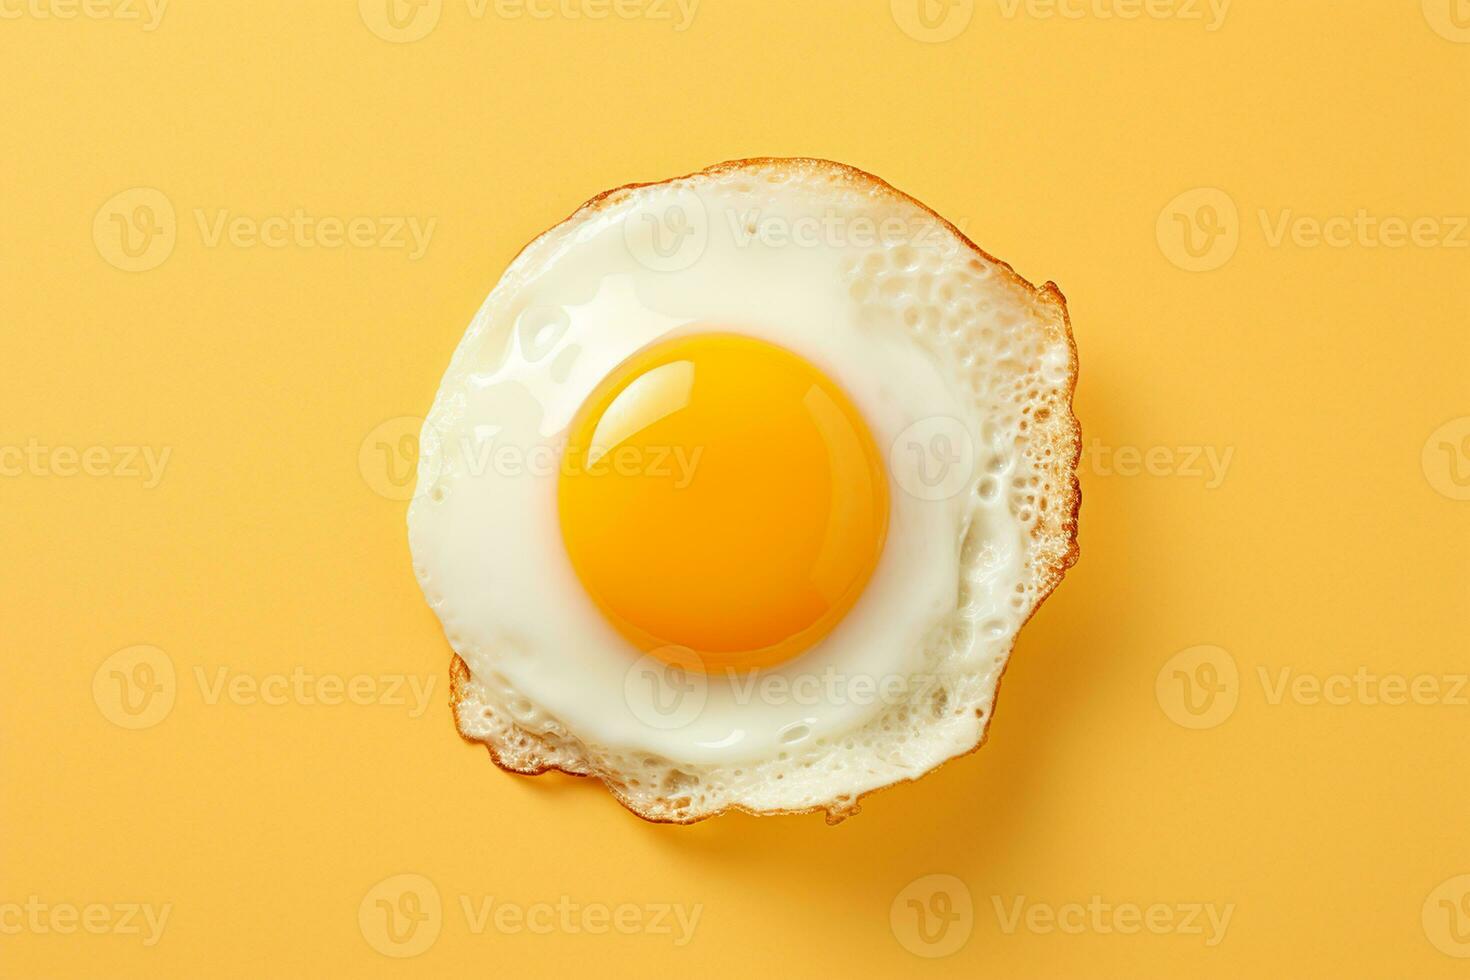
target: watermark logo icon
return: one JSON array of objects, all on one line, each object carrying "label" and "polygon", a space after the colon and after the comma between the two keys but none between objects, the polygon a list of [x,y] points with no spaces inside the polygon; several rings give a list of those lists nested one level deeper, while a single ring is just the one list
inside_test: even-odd
[{"label": "watermark logo icon", "polygon": [[1426,479],[1437,492],[1453,500],[1470,500],[1470,415],[1447,421],[1433,432],[1423,446],[1421,462]]},{"label": "watermark logo icon", "polygon": [[411,43],[422,39],[434,30],[441,17],[443,0],[358,0],[359,12],[364,23],[370,31],[382,39],[394,43]]},{"label": "watermark logo icon", "polygon": [[960,878],[945,874],[933,874],[916,879],[899,892],[890,906],[890,925],[895,938],[907,951],[924,958],[942,958],[958,952],[970,938],[974,925],[973,899],[967,886]]},{"label": "watermark logo icon", "polygon": [[952,417],[934,416],[914,423],[900,432],[889,449],[889,464],[895,480],[906,493],[921,500],[934,501],[949,499],[962,492],[969,486],[975,470],[975,448],[969,430],[963,422]]},{"label": "watermark logo icon", "polygon": [[1238,667],[1229,652],[1217,646],[1201,645],[1182,650],[1166,661],[1156,677],[1156,696],[1161,709],[1169,719],[1182,727],[1197,730],[1214,728],[1226,721],[1233,713],[1239,701],[1240,685]]},{"label": "watermark logo icon", "polygon": [[1431,29],[1447,40],[1458,43],[1470,43],[1470,0],[1421,0],[1422,10]]},{"label": "watermark logo icon", "polygon": [[93,239],[100,255],[112,266],[126,272],[143,272],[156,268],[170,257],[177,241],[177,220],[174,208],[167,196],[155,188],[135,187],[114,195],[97,210],[93,224]]},{"label": "watermark logo icon", "polygon": [[687,189],[678,189],[672,195],[662,194],[654,195],[625,216],[622,226],[626,245],[634,259],[644,267],[657,272],[675,272],[690,268],[703,256],[709,240],[709,217],[706,208],[697,194]]},{"label": "watermark logo icon", "polygon": [[1173,199],[1160,211],[1156,225],[1156,238],[1161,251],[1170,262],[1182,269],[1193,272],[1205,272],[1220,268],[1234,256],[1240,239],[1240,223],[1238,210],[1232,198],[1220,188],[1202,187],[1186,191]]},{"label": "watermark logo icon", "polygon": [[420,440],[425,419],[415,416],[399,416],[380,423],[364,439],[359,447],[358,462],[362,477],[372,491],[389,500],[406,501],[425,493],[434,481],[431,474],[425,474],[423,479],[418,479],[421,450]]},{"label": "watermark logo icon", "polygon": [[915,40],[925,43],[942,43],[956,38],[968,28],[973,18],[975,6],[974,0],[890,0],[890,11],[894,21],[904,33]]},{"label": "watermark logo icon", "polygon": [[708,696],[708,682],[700,657],[685,647],[667,646],[642,656],[631,665],[624,677],[624,697],[629,709],[638,720],[653,728],[661,730],[675,730],[689,725],[703,712]]},{"label": "watermark logo icon", "polygon": [[359,906],[358,920],[361,933],[369,945],[383,955],[395,958],[410,958],[424,953],[437,941],[443,925],[442,901],[438,888],[427,878],[418,874],[399,874],[387,878],[373,886],[364,896]]},{"label": "watermark logo icon", "polygon": [[98,668],[93,677],[93,697],[100,711],[110,722],[125,729],[138,730],[152,727],[163,721],[173,709],[177,694],[177,677],[172,659],[161,649],[148,645],[137,645],[114,652]]},{"label": "watermark logo icon", "polygon": [[1424,932],[1431,944],[1442,953],[1455,958],[1470,958],[1470,874],[1462,874],[1444,881],[1426,897],[1421,914]]}]

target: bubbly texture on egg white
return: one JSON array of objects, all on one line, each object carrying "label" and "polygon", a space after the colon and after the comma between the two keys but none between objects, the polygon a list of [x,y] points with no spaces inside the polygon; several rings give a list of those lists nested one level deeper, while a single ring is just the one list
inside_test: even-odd
[{"label": "bubbly texture on egg white", "polygon": [[[620,188],[597,197],[523,249],[497,284],[456,350],[421,435],[418,490],[407,515],[416,575],[451,644],[454,711],[463,737],[484,743],[500,767],[529,775],[553,769],[600,778],[621,803],[649,820],[691,823],[733,807],[758,814],[822,810],[833,822],[856,811],[860,795],[922,774],[982,744],[1015,635],[1076,559],[1078,425],[1070,405],[1078,366],[1062,295],[1052,283],[1035,288],[922,205],[871,175],[827,160],[761,159],[722,164],[673,181]],[[682,663],[677,651],[640,649],[595,603],[568,554],[557,503],[568,465],[603,457],[566,451],[579,411],[621,364],[658,346],[717,332],[771,344],[809,363],[864,421],[886,478],[886,537],[860,592],[801,654],[748,669]],[[638,478],[654,473],[675,488],[699,479],[700,445],[680,445],[607,458]],[[744,537],[716,538],[781,558],[793,537],[754,525]],[[576,539],[582,565],[618,569],[617,554],[598,555],[598,532]],[[831,489],[833,514],[854,511],[846,479]],[[663,595],[656,578],[630,593],[644,606]],[[642,555],[648,575],[681,566]],[[690,541],[690,554],[720,554],[708,541]],[[595,515],[597,486],[577,504]],[[831,539],[817,558],[835,562]]]}]

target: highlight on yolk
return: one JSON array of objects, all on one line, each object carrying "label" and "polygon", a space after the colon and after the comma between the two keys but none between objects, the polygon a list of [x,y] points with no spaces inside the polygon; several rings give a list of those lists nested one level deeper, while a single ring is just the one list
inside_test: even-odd
[{"label": "highlight on yolk", "polygon": [[890,509],[884,462],[862,417],[841,389],[804,358],[764,341],[731,334],[701,334],[660,342],[633,356],[608,375],[583,404],[571,426],[558,484],[559,519],[566,551],[586,591],[618,631],[646,654],[670,647],[691,651],[705,670],[772,666],[798,655],[828,634],[853,605],[870,578],[883,549]]}]

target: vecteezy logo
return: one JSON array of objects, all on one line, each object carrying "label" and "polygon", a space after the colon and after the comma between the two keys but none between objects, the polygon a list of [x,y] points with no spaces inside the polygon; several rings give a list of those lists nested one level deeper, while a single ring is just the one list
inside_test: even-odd
[{"label": "vecteezy logo", "polygon": [[95,673],[93,680],[93,698],[103,716],[119,727],[134,730],[149,728],[162,722],[173,709],[177,692],[176,671],[171,658],[158,647],[139,645],[119,650],[104,660]]},{"label": "vecteezy logo", "polygon": [[1470,958],[1470,874],[1462,874],[1444,881],[1426,896],[1421,915],[1423,928],[1426,936],[1434,947],[1448,956],[1459,958]]},{"label": "vecteezy logo", "polygon": [[376,35],[384,40],[395,43],[410,43],[424,38],[436,27],[441,17],[443,0],[358,0],[359,11],[364,24]]},{"label": "vecteezy logo", "polygon": [[708,682],[699,656],[685,647],[667,646],[642,656],[631,665],[624,677],[624,698],[629,710],[638,720],[655,729],[668,730],[683,728],[692,722],[703,712],[708,696]]},{"label": "vecteezy logo", "polygon": [[1239,243],[1240,229],[1238,211],[1232,198],[1219,188],[1203,187],[1187,191],[1177,196],[1162,209],[1156,222],[1156,236],[1159,247],[1167,259],[1180,268],[1192,272],[1210,271],[1221,267],[1233,257]]},{"label": "vecteezy logo", "polygon": [[93,225],[93,239],[100,255],[110,264],[123,271],[132,272],[148,271],[162,264],[171,254],[177,241],[177,219],[172,203],[160,190],[147,187],[137,187],[121,192],[108,200],[96,212]]},{"label": "vecteezy logo", "polygon": [[1448,498],[1461,501],[1470,500],[1470,415],[1448,421],[1433,432],[1424,445],[1421,458],[1423,471],[1430,485],[1438,492]]},{"label": "vecteezy logo", "polygon": [[427,458],[434,461],[433,472],[420,472],[421,448],[420,440],[425,420],[415,416],[401,416],[384,421],[369,432],[360,445],[358,460],[360,471],[369,488],[379,495],[391,500],[405,501],[427,492],[434,482],[439,458],[436,454]]},{"label": "vecteezy logo", "polygon": [[936,416],[919,420],[901,431],[890,448],[889,463],[895,480],[904,491],[916,498],[928,501],[948,500],[969,487],[975,468],[974,441],[964,423],[952,417]]},{"label": "vecteezy logo", "polygon": [[432,946],[440,934],[443,918],[441,897],[435,885],[426,877],[416,874],[399,874],[385,879],[370,888],[360,903],[358,917],[361,933],[370,946],[383,955],[396,958],[406,958],[420,955]]},{"label": "vecteezy logo", "polygon": [[973,0],[890,0],[890,10],[895,23],[911,38],[926,43],[940,43],[954,39],[966,30],[973,17],[975,4]]},{"label": "vecteezy logo", "polygon": [[1202,645],[1182,650],[1169,659],[1160,670],[1156,679],[1156,696],[1160,706],[1167,717],[1180,726],[1196,730],[1214,728],[1229,718],[1238,704],[1240,687],[1238,670],[1235,660],[1226,650],[1216,646]]},{"label": "vecteezy logo", "polygon": [[974,924],[973,900],[966,883],[953,875],[933,874],[916,879],[899,892],[890,906],[890,925],[895,938],[909,952],[924,958],[938,958],[951,955],[963,947],[970,937]]},{"label": "vecteezy logo", "polygon": [[1470,0],[1421,0],[1424,15],[1431,28],[1442,37],[1455,43],[1470,43]]},{"label": "vecteezy logo", "polygon": [[709,223],[707,211],[697,194],[685,188],[653,194],[637,207],[625,215],[622,226],[626,245],[630,253],[639,264],[654,271],[665,272],[681,271],[690,267],[703,255],[709,240]]}]

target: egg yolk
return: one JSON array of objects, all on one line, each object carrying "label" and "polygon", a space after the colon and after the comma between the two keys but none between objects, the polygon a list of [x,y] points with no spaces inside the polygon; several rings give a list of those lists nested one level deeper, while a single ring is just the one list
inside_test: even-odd
[{"label": "egg yolk", "polygon": [[869,580],[883,549],[890,509],[883,460],[864,421],[844,392],[810,362],[773,344],[733,334],[699,334],[654,344],[621,364],[588,396],[571,425],[558,479],[559,520],[566,550],[583,587],[614,627],[640,650],[688,666],[690,650],[704,671],[770,666],[798,655],[828,634],[853,605]]}]

